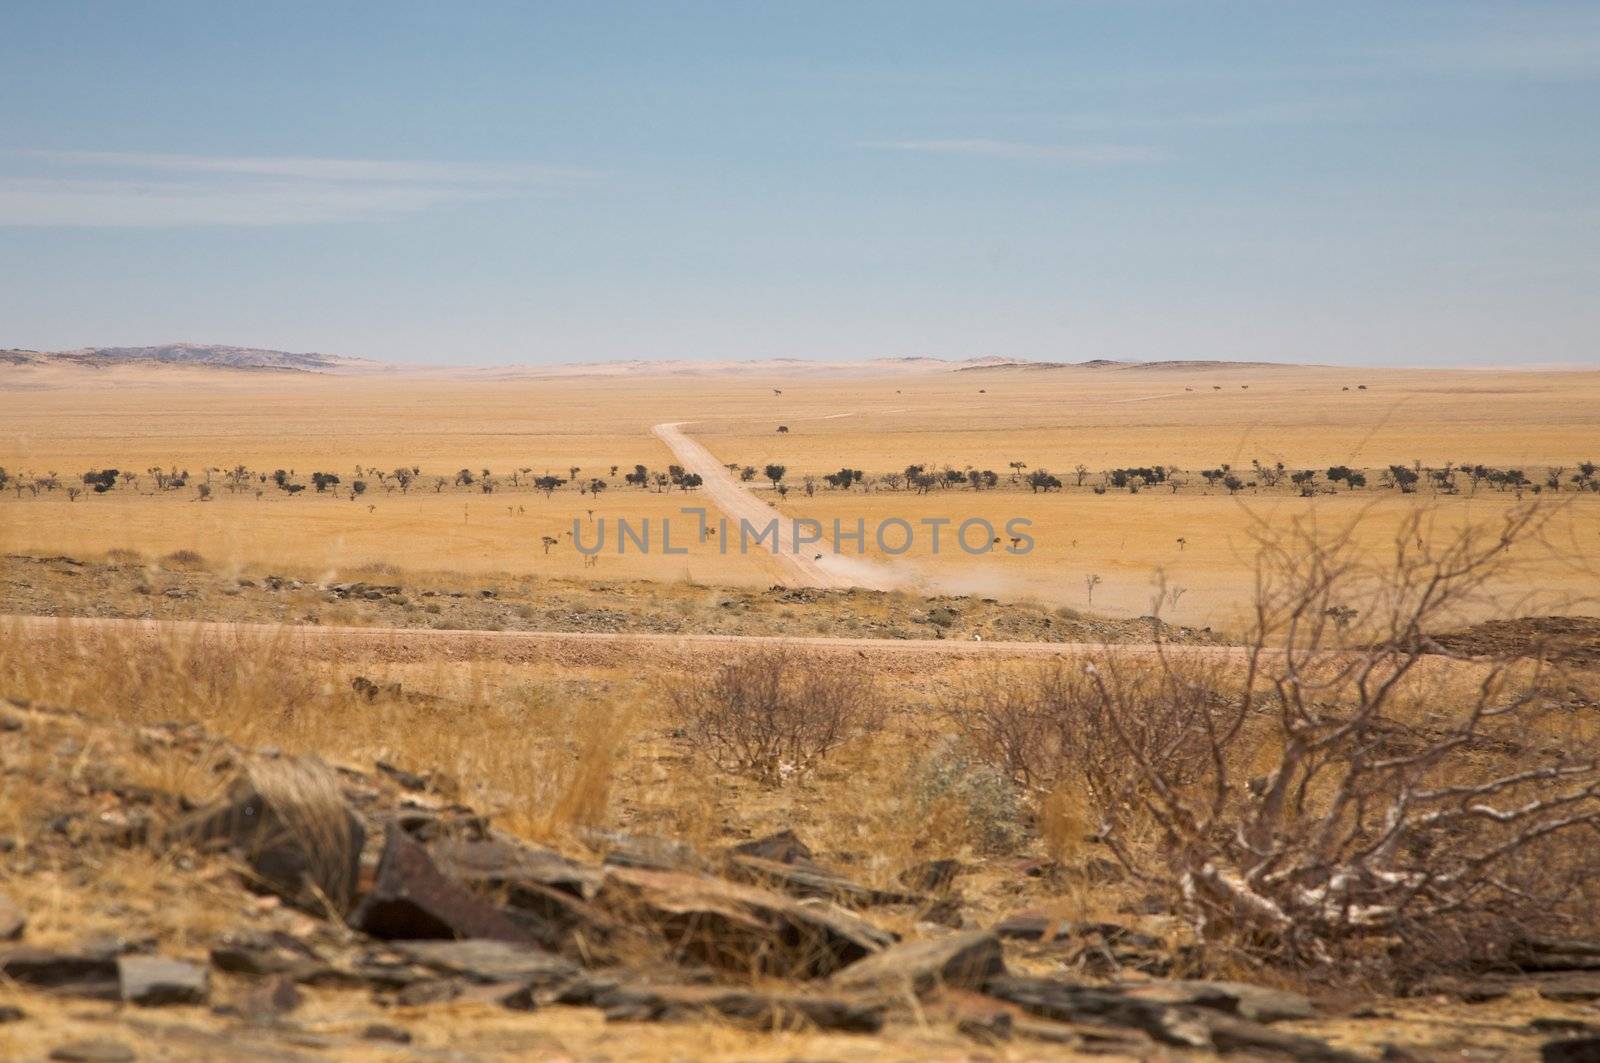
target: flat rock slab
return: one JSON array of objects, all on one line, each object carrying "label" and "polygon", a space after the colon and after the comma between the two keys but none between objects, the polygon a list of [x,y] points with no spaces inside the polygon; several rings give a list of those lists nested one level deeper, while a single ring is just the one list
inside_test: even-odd
[{"label": "flat rock slab", "polygon": [[1220,981],[1176,980],[1155,982],[1125,987],[1119,990],[1129,997],[1163,1003],[1199,1006],[1234,1014],[1252,1021],[1265,1023],[1312,1018],[1317,1012],[1310,999],[1301,994],[1238,982]]},{"label": "flat rock slab", "polygon": [[1030,1014],[1054,1021],[1136,1029],[1165,1044],[1228,1053],[1237,1052],[1280,1055],[1322,1063],[1355,1063],[1363,1058],[1309,1037],[1274,1030],[1266,1024],[1205,1008],[1141,999],[1112,988],[1083,986],[1051,979],[1007,976],[991,980],[985,992],[1019,1007]]},{"label": "flat rock slab", "polygon": [[59,1063],[131,1063],[137,1058],[133,1050],[121,1042],[105,1039],[94,1039],[64,1044],[52,1050],[48,1058]]},{"label": "flat rock slab", "polygon": [[885,1008],[877,1003],[840,997],[774,993],[736,987],[621,985],[597,995],[593,1004],[602,1009],[608,1021],[701,1021],[713,1017],[761,1030],[792,1029],[804,1025],[823,1030],[874,1033],[882,1028]]},{"label": "flat rock slab", "polygon": [[493,940],[473,939],[456,941],[423,941],[409,942],[396,946],[399,951],[413,961],[429,968],[480,983],[515,983],[549,985],[569,980],[581,970],[569,961],[534,946]]},{"label": "flat rock slab", "polygon": [[1540,1055],[1541,1063],[1593,1063],[1600,1058],[1600,1036],[1582,1036],[1549,1041],[1541,1046]]},{"label": "flat rock slab", "polygon": [[824,903],[798,901],[770,890],[703,875],[628,868],[610,868],[594,902],[617,919],[648,928],[676,952],[713,966],[747,973],[755,971],[789,977],[825,977],[888,946],[895,939],[884,930]]},{"label": "flat rock slab", "polygon": [[763,837],[734,845],[729,850],[730,855],[750,856],[782,863],[792,863],[811,862],[815,856],[812,851],[790,828]]},{"label": "flat rock slab", "polygon": [[444,875],[435,865],[424,847],[398,828],[388,830],[374,886],[351,915],[350,925],[381,940],[408,940],[484,938],[505,941],[529,941],[534,934],[516,924],[489,901]]},{"label": "flat rock slab", "polygon": [[32,988],[99,999],[114,1000],[121,996],[116,957],[102,952],[61,952],[43,949],[17,948],[0,954],[0,976]]},{"label": "flat rock slab", "polygon": [[993,932],[1000,937],[1028,941],[1053,941],[1072,937],[1072,927],[1069,921],[1038,911],[1030,910],[1010,914],[1003,918],[992,927]]},{"label": "flat rock slab", "polygon": [[587,830],[579,833],[584,843],[603,854],[603,862],[608,865],[649,870],[701,870],[705,864],[702,858],[691,848],[675,840],[613,831]]},{"label": "flat rock slab", "polygon": [[731,878],[771,887],[793,896],[825,899],[856,907],[882,905],[926,903],[926,898],[918,894],[904,891],[881,890],[855,883],[839,875],[806,862],[780,862],[747,855],[734,855],[729,858],[728,871]]},{"label": "flat rock slab", "polygon": [[499,889],[530,882],[566,892],[583,899],[591,898],[604,874],[601,869],[580,864],[551,850],[538,848],[496,837],[484,840],[445,840],[429,845],[428,852],[438,868],[449,876],[470,885]]},{"label": "flat rock slab", "polygon": [[919,997],[942,987],[980,990],[992,979],[1006,974],[1002,946],[998,937],[987,931],[969,931],[936,938],[899,943],[843,969],[833,976],[832,983],[842,988],[903,994],[908,989]]},{"label": "flat rock slab", "polygon": [[144,1006],[205,1003],[209,995],[209,970],[204,966],[186,961],[153,956],[129,955],[118,958],[117,963],[121,998],[126,1002]]}]

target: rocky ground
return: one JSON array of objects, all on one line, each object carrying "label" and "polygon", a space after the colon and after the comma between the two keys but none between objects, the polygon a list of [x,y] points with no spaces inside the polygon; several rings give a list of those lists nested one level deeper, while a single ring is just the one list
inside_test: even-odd
[{"label": "rocky ground", "polygon": [[0,1058],[29,1060],[236,1059],[1034,1059],[1084,1054],[1150,1060],[1207,1056],[1326,1060],[1593,1059],[1600,1050],[1600,942],[1529,942],[1523,971],[1481,972],[1432,985],[1409,999],[1363,996],[1258,975],[1259,984],[1200,979],[1202,964],[1154,899],[1139,900],[1107,862],[1088,868],[1090,888],[1134,897],[1114,920],[1070,922],[1045,914],[1069,882],[1050,861],[959,862],[932,856],[888,884],[862,885],[807,845],[804,825],[698,852],[672,839],[612,831],[584,831],[559,850],[527,844],[461,801],[462,782],[418,765],[327,763],[234,746],[189,723],[138,727],[49,704],[0,702]]},{"label": "rocky ground", "polygon": [[1087,616],[1065,609],[971,596],[923,598],[903,593],[775,587],[766,590],[669,584],[514,578],[498,579],[403,573],[386,567],[360,577],[318,578],[307,575],[244,570],[225,574],[210,570],[198,559],[95,561],[74,558],[10,555],[0,559],[0,612],[16,614],[343,625],[450,630],[673,633],[1064,642],[1148,641],[1158,626],[1168,640],[1190,644],[1222,641],[1210,631],[1166,625],[1152,619],[1119,620]]}]

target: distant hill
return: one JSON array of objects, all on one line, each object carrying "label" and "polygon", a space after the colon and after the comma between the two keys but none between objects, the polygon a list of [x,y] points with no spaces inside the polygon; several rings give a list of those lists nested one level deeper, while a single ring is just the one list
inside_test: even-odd
[{"label": "distant hill", "polygon": [[233,369],[311,372],[329,372],[376,367],[380,364],[369,360],[314,353],[300,353],[221,345],[176,343],[150,347],[103,347],[54,352],[18,350],[0,350],[0,364],[23,365],[73,365],[96,368],[135,364],[159,364],[220,367]]},{"label": "distant hill", "polygon": [[1193,360],[1127,361],[1100,358],[1079,362],[1029,361],[1025,360],[983,360],[982,364],[963,364],[956,370],[962,372],[1005,370],[1038,371],[1068,369],[1096,369],[1126,371],[1200,370],[1304,368],[1295,364],[1253,361]]}]

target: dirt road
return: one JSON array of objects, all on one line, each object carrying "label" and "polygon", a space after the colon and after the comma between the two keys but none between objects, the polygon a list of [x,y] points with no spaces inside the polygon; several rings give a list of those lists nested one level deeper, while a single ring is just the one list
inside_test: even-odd
[{"label": "dirt road", "polygon": [[[859,588],[890,591],[904,582],[871,561],[835,554],[827,543],[797,543],[795,522],[746,488],[712,453],[681,430],[686,422],[656,424],[652,432],[668,445],[685,469],[701,476],[706,499],[727,517],[727,548],[731,551],[741,548],[740,526],[750,527],[748,550],[771,550],[787,585],[834,589]],[[754,538],[770,525],[777,529],[776,543],[770,547]]]},{"label": "dirt road", "polygon": [[[601,665],[646,658],[674,661],[717,658],[739,649],[783,645],[809,651],[850,653],[891,669],[925,670],[941,661],[972,661],[978,658],[1039,658],[1083,656],[1103,649],[1095,643],[1069,643],[672,634],[442,630],[96,618],[65,618],[11,615],[0,617],[0,637],[44,644],[55,638],[102,635],[130,641],[154,643],[191,639],[223,645],[267,645],[335,660],[410,663],[475,660],[572,666]],[[1172,653],[1231,656],[1241,652],[1236,646],[1171,646]],[[1115,644],[1115,652],[1143,656],[1158,652],[1153,644]]]}]

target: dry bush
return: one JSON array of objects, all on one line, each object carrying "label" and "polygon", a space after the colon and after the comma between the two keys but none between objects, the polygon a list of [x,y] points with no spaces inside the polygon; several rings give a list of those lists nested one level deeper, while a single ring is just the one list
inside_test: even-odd
[{"label": "dry bush", "polygon": [[851,737],[878,729],[884,716],[874,678],[856,662],[836,656],[805,654],[781,647],[742,654],[717,668],[705,679],[684,679],[669,684],[666,694],[692,745],[723,769],[751,775],[771,784],[806,773]]},{"label": "dry bush", "polygon": [[179,549],[164,556],[161,560],[161,567],[171,571],[199,571],[205,567],[205,560],[199,552],[191,549]]},{"label": "dry bush", "polygon": [[[1375,564],[1359,554],[1348,531],[1328,537],[1300,527],[1264,544],[1252,631],[1226,668],[1196,652],[1159,646],[1154,656],[1110,648],[1070,670],[1039,671],[967,704],[971,730],[997,760],[1038,787],[1073,779],[1090,795],[1098,837],[1135,876],[1167,886],[1204,946],[1232,957],[1315,967],[1346,976],[1392,976],[1503,957],[1518,938],[1567,933],[1593,919],[1600,850],[1600,727],[1592,702],[1571,699],[1541,660],[1452,658],[1428,637],[1484,603],[1485,590],[1505,572],[1508,554],[1536,545],[1545,511],[1524,507],[1493,529],[1471,529],[1432,547],[1420,514],[1400,530],[1393,556]],[[1346,602],[1362,606],[1352,624]]]}]

